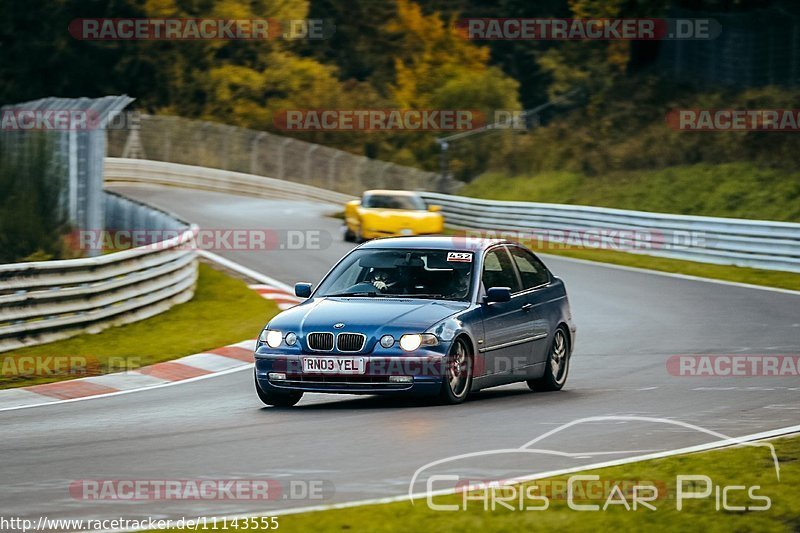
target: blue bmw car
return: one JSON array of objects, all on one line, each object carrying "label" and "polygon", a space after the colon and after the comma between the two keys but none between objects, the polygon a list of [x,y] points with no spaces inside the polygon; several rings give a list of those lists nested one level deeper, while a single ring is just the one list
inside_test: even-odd
[{"label": "blue bmw car", "polygon": [[431,396],[450,404],[463,402],[471,391],[525,380],[534,391],[559,391],[566,382],[576,331],[563,281],[552,274],[533,252],[515,243],[502,240],[455,237],[397,237],[371,241],[354,248],[335,265],[314,290],[310,283],[297,283],[295,293],[306,301],[274,317],[259,335],[255,351],[255,378],[257,394],[266,405],[294,406],[306,392],[361,394],[407,394]]}]

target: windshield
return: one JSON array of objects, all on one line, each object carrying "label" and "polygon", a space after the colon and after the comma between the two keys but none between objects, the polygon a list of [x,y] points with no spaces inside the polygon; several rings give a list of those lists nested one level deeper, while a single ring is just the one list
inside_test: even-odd
[{"label": "windshield", "polygon": [[362,203],[363,207],[370,208],[396,209],[407,210],[427,210],[426,204],[420,197],[413,195],[385,195],[380,194],[376,195],[365,195]]},{"label": "windshield", "polygon": [[362,249],[354,252],[340,262],[318,288],[316,296],[342,296],[399,297],[465,300],[469,297],[471,285],[473,265],[473,254],[469,252],[457,252],[442,250],[389,249]]}]

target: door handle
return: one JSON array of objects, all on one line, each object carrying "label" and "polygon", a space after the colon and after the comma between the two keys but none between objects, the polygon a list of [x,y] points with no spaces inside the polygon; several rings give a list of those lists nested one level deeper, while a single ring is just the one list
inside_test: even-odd
[{"label": "door handle", "polygon": [[526,303],[520,308],[524,311],[530,311],[535,306],[531,303]]}]

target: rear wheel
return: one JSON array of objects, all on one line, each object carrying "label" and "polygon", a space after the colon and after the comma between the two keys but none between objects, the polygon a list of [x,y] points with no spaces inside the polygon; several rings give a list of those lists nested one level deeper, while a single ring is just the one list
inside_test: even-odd
[{"label": "rear wheel", "polygon": [[458,338],[453,344],[448,355],[445,359],[443,371],[443,379],[442,388],[439,394],[439,399],[442,403],[451,404],[457,404],[462,402],[466,399],[472,384],[472,359],[469,353],[469,349],[466,342],[463,338]]},{"label": "rear wheel", "polygon": [[527,381],[528,387],[535,391],[557,391],[562,389],[566,381],[569,368],[569,359],[570,353],[568,340],[563,328],[559,328],[555,333],[543,377],[536,379]]},{"label": "rear wheel", "polygon": [[269,392],[263,391],[259,385],[256,378],[255,383],[256,392],[263,403],[267,405],[279,407],[290,407],[295,405],[299,402],[303,395],[303,392],[297,392],[295,391],[283,393]]}]

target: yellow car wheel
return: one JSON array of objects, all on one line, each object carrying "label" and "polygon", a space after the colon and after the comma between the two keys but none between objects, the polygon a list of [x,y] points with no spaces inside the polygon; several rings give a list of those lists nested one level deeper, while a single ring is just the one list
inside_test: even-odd
[{"label": "yellow car wheel", "polygon": [[348,225],[345,224],[344,231],[344,240],[347,242],[356,242],[356,234],[350,229]]}]

